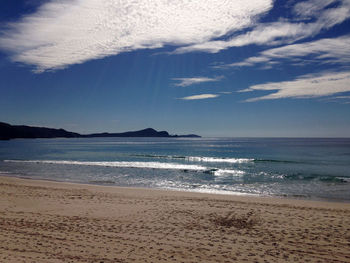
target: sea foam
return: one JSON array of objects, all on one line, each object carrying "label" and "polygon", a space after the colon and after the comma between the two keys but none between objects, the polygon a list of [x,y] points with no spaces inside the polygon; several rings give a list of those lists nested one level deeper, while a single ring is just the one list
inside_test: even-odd
[{"label": "sea foam", "polygon": [[231,176],[240,177],[244,175],[245,173],[244,171],[238,170],[222,169],[217,169],[219,170],[214,171],[214,175],[218,177],[222,177]]},{"label": "sea foam", "polygon": [[56,160],[3,160],[6,162],[32,163],[53,164],[74,165],[97,166],[109,167],[132,168],[141,168],[158,169],[181,170],[185,170],[204,171],[208,169],[207,167],[198,165],[180,164],[175,163],[153,162],[137,162],[115,161],[107,161],[101,162],[93,161],[78,161]]},{"label": "sea foam", "polygon": [[187,156],[167,155],[159,155],[141,154],[137,154],[133,156],[147,158],[168,159],[176,159],[176,160],[180,159],[185,160],[191,162],[202,162],[221,163],[247,163],[255,161],[255,159],[245,158],[219,158],[215,157],[197,156]]},{"label": "sea foam", "polygon": [[185,158],[186,160],[194,162],[205,162],[224,163],[244,163],[253,162],[254,160],[255,159],[241,158],[224,158],[206,157],[201,157],[191,156]]}]

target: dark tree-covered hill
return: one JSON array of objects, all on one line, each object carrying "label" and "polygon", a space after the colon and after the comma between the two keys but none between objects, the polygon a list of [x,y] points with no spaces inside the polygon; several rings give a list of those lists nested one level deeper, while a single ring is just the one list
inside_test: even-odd
[{"label": "dark tree-covered hill", "polygon": [[155,129],[149,128],[137,131],[132,131],[121,133],[99,133],[84,135],[77,133],[67,131],[63,129],[58,129],[42,127],[36,127],[20,125],[11,125],[6,123],[0,122],[0,140],[6,140],[18,138],[83,138],[106,137],[167,137],[171,138],[184,137],[199,138],[200,136],[194,134],[184,135],[171,135],[166,131],[156,131]]}]

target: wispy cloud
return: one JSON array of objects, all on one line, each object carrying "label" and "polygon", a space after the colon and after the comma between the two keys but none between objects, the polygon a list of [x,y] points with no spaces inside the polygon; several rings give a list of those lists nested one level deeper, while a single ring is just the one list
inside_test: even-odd
[{"label": "wispy cloud", "polygon": [[336,99],[350,99],[350,96],[335,96],[337,97],[333,97]]},{"label": "wispy cloud", "polygon": [[[184,53],[196,51],[215,53],[233,47],[239,47],[253,44],[260,45],[270,45],[289,44],[301,39],[314,36],[319,33],[345,21],[350,17],[350,2],[347,0],[310,0],[295,4],[292,12],[293,16],[291,19],[282,18],[278,21],[274,22],[257,24],[251,31],[233,37],[227,40],[212,40],[187,46],[177,48],[173,53]],[[328,7],[332,4],[336,5],[333,7]]]},{"label": "wispy cloud", "polygon": [[326,72],[321,74],[305,75],[291,81],[273,82],[251,86],[248,89],[240,90],[240,92],[267,91],[272,91],[274,92],[264,96],[248,99],[245,101],[250,102],[262,100],[266,100],[286,98],[309,98],[316,97],[329,96],[338,93],[346,92],[350,92],[350,70],[345,72],[334,73],[332,72]]},{"label": "wispy cloud", "polygon": [[319,63],[346,64],[350,63],[350,35],[331,39],[323,39],[315,41],[298,44],[288,45],[277,48],[269,49],[260,53],[258,56],[248,58],[243,61],[225,65],[216,66],[216,68],[220,68],[240,66],[254,66],[258,64],[275,63],[279,63],[286,60],[293,60],[294,63],[307,63],[306,56],[311,56],[311,60]]},{"label": "wispy cloud", "polygon": [[221,96],[218,94],[200,94],[198,95],[189,96],[181,98],[179,99],[183,100],[200,100],[214,98]]},{"label": "wispy cloud", "polygon": [[63,68],[70,65],[138,49],[159,48],[167,44],[178,46],[191,45],[206,42],[252,25],[257,17],[271,9],[273,0],[239,0],[223,2],[219,0],[193,1],[179,0],[175,1],[153,0],[124,1],[104,0],[52,0],[42,5],[36,13],[28,15],[16,22],[10,24],[0,35],[0,48],[9,52],[13,61],[34,65],[38,72],[48,70]]},{"label": "wispy cloud", "polygon": [[183,87],[189,86],[195,84],[203,83],[208,82],[215,82],[219,81],[223,79],[223,76],[218,76],[213,78],[205,77],[201,77],[183,78],[175,78],[171,79],[177,81],[177,83],[173,85]]},{"label": "wispy cloud", "polygon": [[171,53],[178,54],[193,52],[200,52],[217,53],[223,50],[233,47],[239,47],[254,44],[263,45],[274,45],[283,43],[294,40],[295,41],[312,33],[309,29],[308,26],[303,23],[275,22],[267,24],[261,24],[256,26],[255,29],[247,33],[234,37],[229,40],[222,40],[208,41],[203,43],[195,44],[178,48]]},{"label": "wispy cloud", "polygon": [[350,96],[345,95],[343,96],[338,96],[328,97],[320,99],[322,101],[337,103],[344,104],[350,104]]}]

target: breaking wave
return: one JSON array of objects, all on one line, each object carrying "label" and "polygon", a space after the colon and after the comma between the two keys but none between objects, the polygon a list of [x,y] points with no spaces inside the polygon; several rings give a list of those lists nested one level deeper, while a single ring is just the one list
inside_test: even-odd
[{"label": "breaking wave", "polygon": [[107,161],[103,162],[91,161],[79,161],[57,160],[4,160],[4,162],[21,163],[29,163],[46,164],[69,165],[92,166],[112,167],[121,168],[133,168],[156,169],[178,170],[189,171],[198,171],[220,177],[221,176],[241,176],[245,174],[244,171],[228,169],[222,169],[203,166],[199,165],[185,164],[174,163],[154,162],[137,162],[115,161]]},{"label": "breaking wave", "polygon": [[109,167],[130,168],[141,168],[158,169],[181,170],[185,170],[204,171],[209,168],[203,166],[197,165],[181,164],[173,163],[151,162],[137,162],[115,161],[102,162],[90,161],[78,161],[56,160],[3,160],[6,162],[32,163],[53,164],[74,165],[97,166]]},{"label": "breaking wave", "polygon": [[253,162],[254,160],[255,159],[239,158],[224,158],[206,157],[196,157],[192,156],[190,157],[186,157],[186,160],[194,162],[205,162],[224,163],[244,163]]},{"label": "breaking wave", "polygon": [[170,159],[179,159],[188,161],[193,162],[203,162],[222,163],[244,163],[253,162],[254,160],[255,159],[243,158],[224,158],[210,157],[190,156],[186,156],[166,155],[161,155],[140,154],[136,155],[132,155],[138,157],[151,158]]},{"label": "breaking wave", "polygon": [[230,176],[239,177],[243,176],[245,173],[244,171],[238,170],[219,169],[215,171],[214,170],[214,175],[218,177]]}]

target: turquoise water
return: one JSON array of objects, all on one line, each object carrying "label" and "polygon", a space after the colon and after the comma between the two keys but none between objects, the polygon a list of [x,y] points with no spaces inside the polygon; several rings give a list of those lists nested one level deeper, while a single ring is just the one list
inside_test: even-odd
[{"label": "turquoise water", "polygon": [[97,138],[81,138],[77,139],[20,139],[0,142],[0,173],[4,175],[95,184],[168,189],[215,193],[265,195],[294,197],[308,199],[323,199],[339,201],[350,201],[350,139],[323,139],[249,138]]}]

